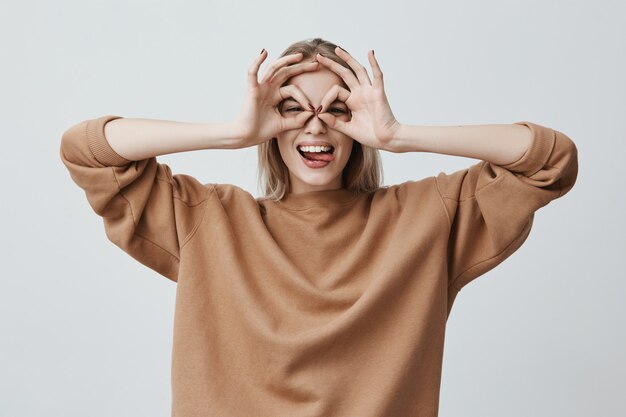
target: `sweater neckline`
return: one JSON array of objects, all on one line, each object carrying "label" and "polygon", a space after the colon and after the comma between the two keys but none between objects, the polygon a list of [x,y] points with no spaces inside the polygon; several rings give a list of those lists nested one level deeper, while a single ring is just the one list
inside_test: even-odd
[{"label": "sweater neckline", "polygon": [[345,204],[350,202],[357,198],[357,191],[345,188],[339,188],[339,189],[311,191],[299,193],[286,193],[278,203],[285,207],[292,209],[304,209],[332,205]]}]

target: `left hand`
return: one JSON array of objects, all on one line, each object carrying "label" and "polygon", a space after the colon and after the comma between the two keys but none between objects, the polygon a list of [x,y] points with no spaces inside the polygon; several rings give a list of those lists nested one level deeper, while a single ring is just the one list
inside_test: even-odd
[{"label": "left hand", "polygon": [[[384,90],[383,76],[373,52],[368,51],[368,59],[372,68],[373,78],[373,84],[369,78],[366,69],[347,52],[338,47],[334,50],[356,73],[357,77],[347,68],[334,61],[319,54],[316,57],[317,61],[334,72],[341,77],[350,89],[350,91],[338,85],[333,86],[326,94],[321,102],[322,108],[317,116],[330,127],[350,137],[367,146],[379,149],[387,150],[400,124],[393,115]],[[332,115],[324,112],[337,99],[344,102],[351,112],[351,119],[347,122],[340,120]]]}]

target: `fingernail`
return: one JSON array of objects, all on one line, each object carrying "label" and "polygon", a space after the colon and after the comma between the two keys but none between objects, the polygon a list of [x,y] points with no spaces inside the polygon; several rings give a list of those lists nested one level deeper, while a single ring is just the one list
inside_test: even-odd
[{"label": "fingernail", "polygon": [[321,105],[316,109],[316,112],[319,112],[317,113],[321,112],[322,108],[322,105]]},{"label": "fingernail", "polygon": [[262,53],[266,50],[264,48],[262,49],[260,54],[264,54]]},{"label": "fingernail", "polygon": [[373,51],[372,49],[372,54],[375,55],[374,49]]},{"label": "fingernail", "polygon": [[314,106],[310,103],[308,103],[309,108],[313,111],[315,111],[315,110]]}]

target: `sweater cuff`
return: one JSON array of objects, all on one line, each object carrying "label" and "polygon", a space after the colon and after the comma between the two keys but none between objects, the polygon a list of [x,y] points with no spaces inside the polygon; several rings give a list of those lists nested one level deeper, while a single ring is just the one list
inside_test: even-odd
[{"label": "sweater cuff", "polygon": [[532,140],[530,146],[521,158],[514,162],[509,164],[499,166],[511,171],[520,173],[525,176],[530,177],[545,166],[552,152],[555,142],[555,133],[553,129],[530,122],[526,121],[522,121],[513,123],[527,126],[532,131]]},{"label": "sweater cuff", "polygon": [[121,166],[133,162],[123,157],[114,151],[107,140],[104,134],[104,127],[106,123],[112,120],[118,119],[124,117],[112,115],[108,115],[98,118],[89,120],[87,123],[87,140],[89,148],[97,161],[106,166]]}]

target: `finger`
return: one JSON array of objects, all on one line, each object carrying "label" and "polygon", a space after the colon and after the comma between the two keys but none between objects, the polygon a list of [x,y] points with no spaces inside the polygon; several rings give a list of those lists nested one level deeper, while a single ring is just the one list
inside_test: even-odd
[{"label": "finger", "polygon": [[340,58],[344,59],[349,66],[354,70],[360,83],[366,85],[371,86],[372,84],[366,69],[363,65],[362,65],[346,51],[341,48],[342,47],[337,46],[335,51]]},{"label": "finger", "polygon": [[313,116],[313,112],[303,112],[295,117],[289,118],[283,118],[283,131],[286,130],[295,129],[303,127],[307,121]]},{"label": "finger", "polygon": [[351,90],[355,90],[359,85],[359,81],[349,69],[341,65],[333,60],[322,55],[318,53],[316,58],[320,63],[334,72],[341,77]]},{"label": "finger", "polygon": [[276,72],[277,70],[286,65],[293,62],[297,62],[298,60],[302,59],[303,55],[302,53],[297,53],[293,54],[289,54],[278,59],[271,63],[268,67],[260,82],[262,83],[272,78],[272,77]]},{"label": "finger", "polygon": [[346,102],[350,96],[350,91],[341,86],[337,85],[333,85],[330,90],[326,93],[321,102],[321,108],[319,114],[323,112],[328,108],[336,101]]},{"label": "finger", "polygon": [[373,84],[372,84],[374,88],[384,88],[383,74],[375,57],[373,49],[368,54],[368,59],[370,64],[372,68],[373,78]]},{"label": "finger", "polygon": [[305,96],[301,89],[296,86],[291,84],[278,89],[275,97],[274,98],[274,105],[281,103],[279,102],[288,98],[292,98],[296,100],[301,106],[305,111],[312,111],[311,108],[312,106],[309,99]]},{"label": "finger", "polygon": [[270,82],[274,82],[279,85],[282,85],[284,81],[298,74],[308,71],[314,71],[319,67],[319,63],[316,60],[312,62],[306,62],[295,64],[280,68],[275,74],[272,78],[268,79]]},{"label": "finger", "polygon": [[330,127],[348,136],[350,136],[348,129],[348,124],[351,122],[346,122],[338,118],[327,113],[318,113],[317,117],[318,117],[325,123]]},{"label": "finger", "polygon": [[258,86],[258,73],[260,66],[265,59],[267,55],[267,50],[263,49],[260,54],[260,55],[256,57],[252,64],[249,68],[248,73],[248,83],[250,87],[254,87]]}]

